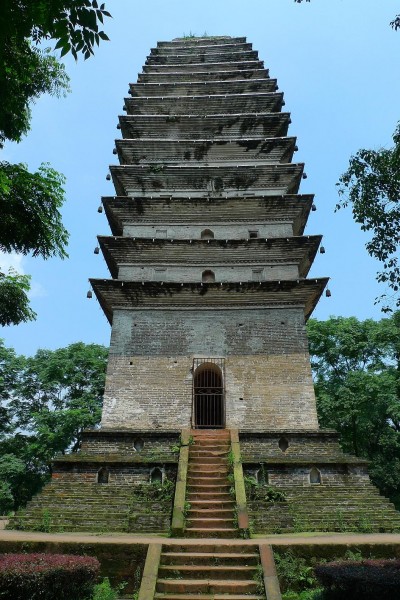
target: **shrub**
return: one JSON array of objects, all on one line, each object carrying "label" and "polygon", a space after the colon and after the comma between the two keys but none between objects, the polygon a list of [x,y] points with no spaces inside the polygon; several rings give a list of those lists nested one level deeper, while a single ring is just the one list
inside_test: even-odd
[{"label": "shrub", "polygon": [[60,597],[64,600],[85,600],[91,598],[96,578],[99,572],[100,564],[98,560],[92,557],[49,554],[5,554],[0,556],[0,600],[53,600]]},{"label": "shrub", "polygon": [[95,586],[93,596],[93,600],[118,600],[120,594],[126,586],[126,583],[121,583],[115,590],[111,585],[109,580],[106,576],[101,583]]},{"label": "shrub", "polygon": [[325,588],[324,597],[328,600],[370,600],[392,600],[397,597],[400,586],[400,560],[372,560],[350,561],[338,561],[316,566],[315,573],[318,579]]},{"label": "shrub", "polygon": [[276,566],[279,579],[281,586],[283,592],[300,592],[315,587],[316,581],[313,568],[307,562],[304,558],[296,556],[290,551],[284,553],[274,552]]}]

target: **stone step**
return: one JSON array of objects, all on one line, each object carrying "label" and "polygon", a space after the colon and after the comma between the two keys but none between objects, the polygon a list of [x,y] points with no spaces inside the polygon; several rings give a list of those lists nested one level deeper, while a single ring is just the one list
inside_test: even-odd
[{"label": "stone step", "polygon": [[203,474],[207,476],[211,474],[218,474],[227,476],[229,473],[229,468],[227,464],[214,465],[212,464],[202,464],[196,463],[198,464],[189,464],[188,471],[189,474],[195,476],[202,476]]},{"label": "stone step", "polygon": [[223,477],[218,474],[211,473],[205,477],[198,477],[190,475],[187,476],[187,485],[193,487],[193,486],[212,485],[214,486],[229,485],[229,483],[227,480],[227,476]]},{"label": "stone step", "polygon": [[176,579],[186,579],[191,578],[196,579],[221,580],[226,579],[230,581],[239,580],[245,580],[252,579],[258,570],[253,566],[233,565],[215,565],[211,564],[205,565],[187,565],[175,564],[173,565],[160,565],[158,573],[160,578],[167,579],[171,578]]},{"label": "stone step", "polygon": [[204,509],[211,510],[215,509],[216,510],[235,510],[236,503],[231,496],[229,500],[220,500],[212,498],[204,500],[196,500],[192,499],[190,503],[191,510],[199,510]]},{"label": "stone step", "polygon": [[221,466],[222,467],[229,465],[227,459],[225,456],[217,457],[219,456],[210,456],[209,452],[203,455],[193,456],[190,457],[190,464],[194,466],[203,466],[208,465],[212,466],[217,467]]},{"label": "stone step", "polygon": [[191,527],[187,527],[185,531],[186,537],[195,538],[235,538],[238,534],[238,530],[235,528],[207,528]]},{"label": "stone step", "polygon": [[161,564],[170,565],[178,565],[182,564],[201,565],[217,564],[224,565],[257,565],[259,561],[257,553],[250,553],[229,552],[225,551],[220,553],[210,552],[190,552],[190,556],[185,552],[174,552],[162,553],[161,558]]},{"label": "stone step", "polygon": [[230,484],[221,484],[217,485],[209,484],[187,484],[187,491],[189,494],[194,493],[209,492],[213,494],[221,492],[225,493],[229,493],[230,488]]},{"label": "stone step", "polygon": [[202,519],[211,517],[221,519],[227,519],[232,521],[234,517],[234,508],[222,509],[221,508],[217,509],[212,507],[206,507],[208,508],[196,509],[192,508],[187,511],[187,517],[190,521],[194,519]]},{"label": "stone step", "polygon": [[211,529],[215,528],[222,529],[228,529],[232,527],[235,521],[233,518],[227,519],[229,518],[208,517],[198,518],[194,517],[194,518],[187,519],[187,526],[191,528],[196,527],[194,528]]},{"label": "stone step", "polygon": [[188,502],[192,505],[195,503],[200,502],[204,503],[223,502],[224,504],[229,503],[233,501],[231,494],[228,492],[219,492],[215,493],[211,492],[187,492],[187,498]]},{"label": "stone step", "polygon": [[252,580],[235,581],[217,580],[199,580],[181,579],[177,580],[169,579],[157,579],[156,592],[202,594],[200,593],[223,594],[256,594],[258,586],[256,582]]}]

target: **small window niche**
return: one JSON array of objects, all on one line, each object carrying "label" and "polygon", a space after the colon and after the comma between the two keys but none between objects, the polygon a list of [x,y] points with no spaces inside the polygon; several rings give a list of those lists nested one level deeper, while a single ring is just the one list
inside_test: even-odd
[{"label": "small window niche", "polygon": [[319,470],[315,467],[313,467],[310,471],[309,477],[310,481],[310,484],[315,485],[321,485],[322,481],[321,474]]},{"label": "small window niche", "polygon": [[253,230],[248,230],[248,235],[249,239],[255,239],[259,237],[259,230],[255,229],[251,229]]},{"label": "small window niche", "polygon": [[283,453],[286,452],[289,446],[289,443],[286,437],[281,437],[279,440],[278,445],[280,449]]},{"label": "small window niche", "polygon": [[156,238],[161,239],[166,239],[167,237],[167,229],[156,229],[155,234]]},{"label": "small window niche", "polygon": [[143,450],[144,446],[144,440],[141,438],[137,438],[139,439],[135,439],[133,443],[134,450],[137,452],[141,452]]},{"label": "small window niche", "polygon": [[206,240],[214,239],[214,232],[210,229],[204,229],[201,233],[201,239]]},{"label": "small window niche", "polygon": [[155,467],[150,470],[150,474],[149,478],[151,484],[163,484],[165,476],[165,470],[159,467]]},{"label": "small window niche", "polygon": [[107,467],[103,467],[101,468],[100,468],[97,474],[97,483],[100,484],[108,484],[109,482],[109,470]]},{"label": "small window niche", "polygon": [[202,282],[205,283],[211,283],[215,282],[215,273],[211,270],[206,270],[202,272]]}]

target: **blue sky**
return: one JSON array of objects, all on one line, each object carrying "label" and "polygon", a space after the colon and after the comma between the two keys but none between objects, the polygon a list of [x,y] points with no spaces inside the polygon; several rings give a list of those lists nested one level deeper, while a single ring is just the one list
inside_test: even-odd
[{"label": "blue sky", "polygon": [[110,328],[95,298],[87,301],[88,277],[108,277],[103,258],[93,254],[97,234],[109,233],[106,217],[97,213],[101,195],[113,195],[112,183],[105,181],[109,165],[116,161],[112,151],[119,133],[116,126],[130,82],[135,82],[150,48],[160,40],[168,40],[185,34],[246,36],[284,92],[287,110],[293,114],[289,134],[297,136],[299,149],[295,160],[305,161],[308,178],[302,184],[301,191],[315,193],[318,211],[311,213],[306,233],[323,235],[326,254],[317,256],[311,276],[331,276],[332,297],[322,299],[314,314],[319,320],[334,315],[381,318],[380,308],[374,305],[374,298],[385,290],[374,282],[379,264],[368,257],[364,247],[367,238],[352,221],[350,210],[333,213],[337,199],[336,182],[347,166],[349,156],[361,147],[374,148],[391,145],[391,137],[399,117],[400,80],[398,74],[400,35],[389,28],[389,22],[400,9],[397,0],[316,0],[299,5],[290,0],[204,0],[200,2],[177,0],[150,0],[144,3],[133,0],[111,0],[105,4],[114,17],[104,25],[111,42],[101,44],[94,57],[87,61],[65,60],[73,92],[64,99],[42,97],[34,107],[31,132],[21,144],[7,144],[2,158],[14,162],[25,162],[33,170],[42,162],[48,162],[67,177],[67,201],[63,211],[64,221],[71,234],[68,261],[11,257],[11,262],[24,272],[32,274],[32,306],[38,314],[37,322],[4,328],[0,335],[21,354],[33,354],[39,347],[58,348],[79,340],[109,345]]}]

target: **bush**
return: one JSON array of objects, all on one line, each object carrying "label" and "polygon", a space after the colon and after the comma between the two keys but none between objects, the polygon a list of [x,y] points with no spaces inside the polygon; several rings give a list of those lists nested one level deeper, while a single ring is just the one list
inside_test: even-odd
[{"label": "bush", "polygon": [[65,600],[84,600],[91,599],[95,582],[99,572],[100,564],[98,560],[92,557],[49,554],[5,554],[0,556],[0,600],[52,600],[59,598]]},{"label": "bush", "polygon": [[120,584],[116,589],[113,589],[108,578],[104,578],[102,582],[94,587],[93,600],[118,600],[121,591],[122,592],[126,585],[125,583]]},{"label": "bush", "polygon": [[400,586],[400,560],[372,560],[350,561],[338,561],[316,566],[315,573],[318,579],[325,588],[323,599],[330,600],[372,600],[393,600],[397,597]]}]

